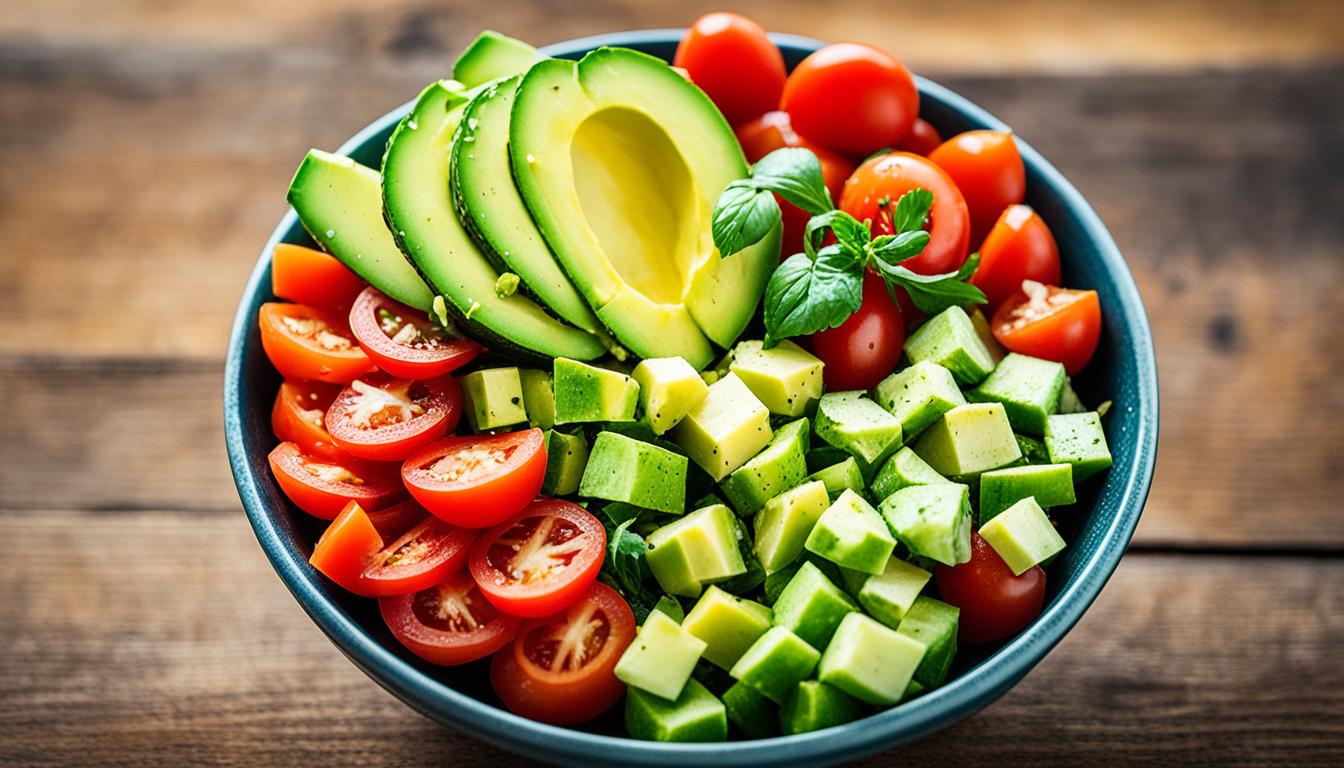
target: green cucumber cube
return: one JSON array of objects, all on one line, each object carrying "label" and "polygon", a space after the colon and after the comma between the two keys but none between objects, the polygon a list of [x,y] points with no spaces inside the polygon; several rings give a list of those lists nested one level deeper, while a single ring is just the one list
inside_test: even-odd
[{"label": "green cucumber cube", "polygon": [[805,562],[785,587],[773,605],[773,621],[775,625],[789,630],[813,647],[820,649],[826,647],[837,627],[848,613],[858,610],[858,605],[843,591],[829,579],[812,562]]},{"label": "green cucumber cube", "polygon": [[739,515],[748,516],[756,514],[769,499],[802,483],[807,475],[806,454],[810,433],[808,420],[804,418],[787,423],[776,430],[769,444],[759,453],[729,475],[721,484],[722,492]]},{"label": "green cucumber cube", "polygon": [[564,358],[555,358],[553,376],[555,399],[555,422],[559,424],[588,422],[605,422],[634,421],[639,395],[639,384],[622,373]]},{"label": "green cucumber cube", "polygon": [[926,557],[943,564],[952,566],[969,561],[971,553],[971,511],[969,501],[969,488],[961,484],[948,483],[908,487],[896,492],[881,503],[880,511],[892,533],[914,555]]},{"label": "green cucumber cube", "polygon": [[786,699],[780,709],[779,719],[782,732],[786,735],[808,732],[843,724],[855,720],[863,714],[864,707],[861,703],[834,687],[815,680],[801,682]]},{"label": "green cucumber cube", "polygon": [[978,512],[979,522],[982,526],[997,515],[1022,499],[1034,498],[1041,507],[1048,508],[1070,504],[1076,501],[1071,464],[1038,464],[994,470],[982,474],[980,480]]},{"label": "green cucumber cube", "polygon": [[815,434],[826,442],[847,452],[860,461],[862,467],[874,467],[900,447],[902,437],[901,422],[880,406],[857,391],[829,393],[822,396],[818,405],[815,427]]},{"label": "green cucumber cube", "polygon": [[525,423],[528,419],[523,403],[523,392],[519,369],[515,367],[476,370],[459,378],[464,400],[464,414],[471,428],[477,432]]},{"label": "green cucumber cube", "polygon": [[900,421],[905,441],[912,440],[944,413],[967,402],[951,372],[937,363],[921,361],[889,376],[877,385],[873,398]]},{"label": "green cucumber cube", "polygon": [[657,611],[662,613],[676,622],[681,623],[685,617],[684,609],[676,598],[669,595],[662,595],[655,604],[652,611]]},{"label": "green cucumber cube", "polygon": [[1007,466],[1019,460],[1022,455],[1003,405],[998,403],[982,403],[963,406],[950,410],[924,432],[913,447],[914,451],[936,471],[943,475],[957,479],[973,479],[982,472]]},{"label": "green cucumber cube", "polygon": [[823,387],[822,361],[790,341],[784,340],[771,349],[764,349],[761,341],[744,341],[737,344],[729,367],[772,413],[788,417],[799,417],[806,411],[810,404],[821,396]]},{"label": "green cucumber cube", "polygon": [[643,625],[614,668],[614,675],[629,686],[646,691],[667,700],[677,700],[707,645],[704,641],[696,637],[681,625],[660,611],[653,611],[648,616]]},{"label": "green cucumber cube", "polygon": [[932,577],[930,571],[896,558],[890,558],[881,574],[871,576],[865,580],[857,595],[859,604],[873,617],[889,627],[897,628]]},{"label": "green cucumber cube", "polygon": [[1048,417],[1044,434],[1044,440],[1051,463],[1067,463],[1072,465],[1074,482],[1079,482],[1111,466],[1112,460],[1099,414],[1094,411],[1075,414],[1059,414]]},{"label": "green cucumber cube", "polygon": [[744,652],[771,626],[772,613],[769,607],[731,594],[715,586],[710,586],[682,622],[682,626],[707,644],[702,658],[724,669],[731,669]]},{"label": "green cucumber cube", "polygon": [[684,512],[688,461],[686,457],[655,445],[612,432],[604,431],[594,441],[579,489],[580,496],[630,503],[639,507],[672,514]]},{"label": "green cucumber cube", "polygon": [[661,435],[673,427],[708,394],[708,387],[695,368],[681,357],[646,359],[637,364],[631,376],[639,385],[639,400],[645,415],[645,419],[655,434]]},{"label": "green cucumber cube", "polygon": [[776,705],[753,688],[740,682],[735,682],[721,696],[730,723],[749,739],[768,738],[779,734],[779,719]]},{"label": "green cucumber cube", "polygon": [[805,543],[806,549],[842,567],[873,574],[881,573],[895,547],[896,542],[880,514],[866,501],[854,491],[846,490],[820,517]]},{"label": "green cucumber cube", "polygon": [[796,685],[809,677],[816,668],[821,655],[815,648],[785,628],[776,626],[769,629],[748,649],[730,671],[731,676],[776,703],[782,703]]},{"label": "green cucumber cube", "polygon": [[974,386],[987,377],[994,368],[994,361],[988,349],[978,335],[971,320],[963,309],[953,306],[927,321],[906,340],[904,350],[911,363],[927,361],[939,364],[950,371],[958,383],[964,386]]},{"label": "green cucumber cube", "polygon": [[550,430],[555,424],[555,400],[551,372],[525,368],[519,371],[524,408],[529,426]]},{"label": "green cucumber cube", "polygon": [[771,499],[755,517],[755,540],[753,549],[767,575],[777,572],[795,560],[804,549],[805,542],[816,522],[828,507],[830,502],[824,483],[812,480]]},{"label": "green cucumber cube", "polygon": [[745,463],[768,444],[772,436],[768,410],[735,374],[730,373],[710,385],[708,393],[669,433],[674,441],[683,447],[689,456],[717,482]]},{"label": "green cucumber cube", "polygon": [[736,517],[725,505],[715,505],[694,511],[654,531],[647,536],[648,549],[646,557],[651,572],[664,591],[677,596],[698,597],[706,584],[723,581],[746,572],[747,568],[739,551]]},{"label": "green cucumber cube", "polygon": [[552,429],[545,431],[545,448],[547,456],[546,469],[541,493],[551,496],[571,495],[578,490],[589,458],[589,446],[582,434],[570,434]]},{"label": "green cucumber cube", "polygon": [[861,613],[850,613],[841,623],[820,662],[818,678],[861,701],[878,706],[889,706],[898,703],[904,695],[916,669],[927,650],[924,644],[892,629]]},{"label": "green cucumber cube", "polygon": [[861,493],[864,488],[864,479],[856,459],[848,455],[843,461],[820,469],[810,474],[806,479],[820,481],[825,485],[829,496],[834,501],[845,489]]},{"label": "green cucumber cube", "polygon": [[899,490],[906,487],[950,482],[916,454],[911,448],[905,447],[888,459],[874,477],[870,487],[875,498],[884,499]]},{"label": "green cucumber cube", "polygon": [[1047,416],[1055,413],[1067,378],[1063,364],[1011,352],[1001,361],[990,375],[976,388],[966,394],[971,402],[997,402],[1004,406],[1009,420],[1015,430],[1032,435],[1043,435]]},{"label": "green cucumber cube", "polygon": [[627,731],[632,738],[664,742],[718,742],[727,740],[727,718],[724,704],[697,680],[689,680],[680,695],[673,702],[633,687],[626,692],[625,721]]},{"label": "green cucumber cube", "polygon": [[843,571],[833,563],[804,550],[801,556],[780,570],[767,576],[763,584],[764,597],[767,604],[774,605],[788,584],[804,563],[810,563],[817,568],[829,579],[833,582],[843,582]]},{"label": "green cucumber cube", "polygon": [[1015,575],[1020,575],[1029,569],[1061,552],[1065,547],[1064,541],[1034,498],[1028,496],[1000,513],[980,528],[979,534],[999,555]]},{"label": "green cucumber cube", "polygon": [[807,463],[810,472],[814,472],[826,467],[834,465],[852,457],[847,452],[824,443],[813,445],[806,455]]},{"label": "green cucumber cube", "polygon": [[1035,438],[1018,434],[1015,438],[1023,455],[1020,464],[1051,464],[1048,452],[1043,441]]},{"label": "green cucumber cube", "polygon": [[928,649],[914,674],[915,681],[928,688],[934,688],[942,684],[946,678],[957,651],[957,638],[959,626],[959,608],[927,596],[919,596],[897,626],[898,632],[926,645]]},{"label": "green cucumber cube", "polygon": [[1088,411],[1071,385],[1071,380],[1066,378],[1057,407],[1056,413],[1063,414],[1083,413]]}]

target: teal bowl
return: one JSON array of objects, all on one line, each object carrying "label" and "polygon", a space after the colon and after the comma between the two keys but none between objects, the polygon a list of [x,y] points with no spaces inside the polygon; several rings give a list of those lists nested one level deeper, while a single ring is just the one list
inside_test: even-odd
[{"label": "teal bowl", "polygon": [[[795,736],[714,744],[667,744],[638,741],[621,736],[619,711],[581,729],[558,728],[521,718],[500,707],[481,664],[458,668],[433,668],[403,650],[386,630],[372,601],[358,599],[330,585],[306,563],[321,526],[288,503],[269,473],[266,456],[275,443],[268,418],[279,380],[262,351],[256,317],[260,304],[270,300],[270,253],[278,242],[311,244],[291,210],[283,217],[263,249],[239,305],[228,351],[225,386],[226,439],[230,462],[242,503],[261,545],[278,574],[310,617],[342,652],[375,681],[417,711],[441,723],[511,751],[568,765],[599,766],[714,764],[721,767],[792,764],[825,765],[861,757],[932,733],[985,708],[1025,676],[1081,618],[1116,568],[1139,521],[1155,465],[1158,429],[1158,390],[1152,338],[1138,290],[1115,242],[1086,200],[1049,162],[1019,138],[1028,178],[1028,202],[1045,218],[1058,240],[1068,285],[1099,291],[1105,326],[1096,358],[1076,384],[1086,403],[1115,402],[1105,422],[1115,463],[1104,479],[1087,485],[1064,528],[1071,547],[1050,569],[1048,600],[1042,615],[1019,635],[999,646],[963,653],[947,684],[924,696],[850,724]],[[1002,121],[942,86],[920,78],[922,116],[947,136],[968,129],[1004,129]],[[631,47],[671,60],[682,30],[648,30],[592,37],[549,46],[544,53],[571,59],[602,45]],[[376,168],[391,130],[409,109],[409,103],[376,120],[338,150]],[[812,39],[775,35],[790,67],[823,44]]]}]

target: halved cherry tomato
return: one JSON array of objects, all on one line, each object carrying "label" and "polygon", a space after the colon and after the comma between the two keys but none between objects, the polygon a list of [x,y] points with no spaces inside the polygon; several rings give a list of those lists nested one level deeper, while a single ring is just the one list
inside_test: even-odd
[{"label": "halved cherry tomato", "polygon": [[893,56],[867,45],[855,43],[839,43],[826,46],[806,57],[787,78],[781,100],[781,108],[790,114],[794,128],[804,137],[824,147],[856,157],[863,157],[901,141],[909,134],[919,112],[919,96],[912,76],[903,64]]},{"label": "halved cherry tomato", "polygon": [[275,435],[281,442],[294,442],[304,454],[327,458],[339,463],[358,463],[352,455],[338,447],[332,439],[324,423],[325,413],[341,390],[339,386],[315,382],[296,380],[286,380],[280,385],[272,412],[272,428]]},{"label": "halved cherry tomato", "polygon": [[575,725],[593,719],[612,707],[624,695],[625,687],[613,674],[616,664],[635,636],[635,618],[630,608],[618,593],[601,583],[594,583],[584,597],[563,612],[549,618],[527,621],[519,629],[513,643],[496,654],[491,663],[491,680],[495,691],[510,710],[527,718],[556,725]]},{"label": "halved cherry tomato", "polygon": [[949,139],[929,154],[929,159],[947,172],[960,190],[969,210],[973,242],[979,242],[985,237],[1008,206],[1024,202],[1025,194],[1025,169],[1012,134],[1004,131],[977,130],[962,133]]},{"label": "halved cherry tomato", "polygon": [[988,300],[987,311],[992,311],[1021,287],[1023,279],[1051,285],[1060,283],[1060,260],[1057,244],[1049,228],[1037,213],[1027,205],[1013,205],[1004,210],[980,248],[980,263],[970,282],[984,292]]},{"label": "halved cherry tomato", "polygon": [[422,521],[374,554],[359,578],[357,588],[350,590],[363,596],[382,597],[413,593],[437,584],[452,574],[463,571],[471,546],[478,532],[450,525],[428,514]]},{"label": "halved cherry tomato", "polygon": [[496,525],[517,514],[537,496],[544,478],[546,463],[543,434],[539,428],[494,435],[454,436],[435,442],[407,459],[402,466],[402,477],[410,493],[432,513],[451,523],[472,528],[483,528]]},{"label": "halved cherry tomato", "polygon": [[430,322],[424,314],[393,300],[370,286],[359,295],[350,311],[349,320],[351,331],[357,343],[378,366],[391,375],[407,379],[422,380],[445,375],[473,359],[482,349],[476,342],[463,338],[454,328],[445,328]]},{"label": "halved cherry tomato", "polygon": [[374,475],[368,474],[371,467],[361,468],[359,474],[351,467],[343,466],[325,458],[302,454],[295,443],[285,442],[278,445],[269,455],[269,462],[276,480],[287,497],[302,510],[318,518],[332,520],[350,501],[356,501],[367,509],[375,509],[392,504],[404,494],[405,490],[395,477],[380,473]]},{"label": "halved cherry tomato", "polygon": [[871,220],[874,235],[892,234],[891,210],[903,194],[921,187],[932,193],[934,198],[928,218],[929,241],[923,253],[901,263],[918,274],[937,274],[955,271],[965,261],[969,239],[969,216],[965,202],[952,179],[941,169],[925,158],[905,152],[891,152],[868,158],[846,182],[839,207],[859,220]]},{"label": "halved cherry tomato", "polygon": [[286,378],[312,380],[345,384],[362,374],[374,370],[372,362],[354,340],[348,329],[345,319],[305,305],[285,303],[264,303],[260,309],[261,344],[273,366]]},{"label": "halved cherry tomato", "polygon": [[1038,565],[1016,577],[1003,560],[978,533],[972,532],[972,556],[970,561],[953,567],[938,565],[934,571],[941,598],[960,609],[958,637],[961,642],[971,644],[1000,640],[1018,633],[1039,616],[1044,602],[1046,579],[1044,572]]},{"label": "halved cherry tomato", "polygon": [[379,609],[385,623],[399,641],[415,655],[431,663],[441,665],[460,665],[486,657],[507,645],[514,637],[520,619],[502,613],[481,596],[479,589],[469,576],[462,572],[454,572],[437,584],[413,593],[380,598]]},{"label": "halved cherry tomato", "polygon": [[383,540],[368,515],[357,502],[351,501],[331,523],[320,537],[309,560],[311,565],[338,585],[349,591],[358,591],[360,584],[360,577],[371,560],[383,546]]},{"label": "halved cherry tomato", "polygon": [[1077,374],[1087,365],[1097,348],[1101,330],[1101,310],[1097,292],[1090,290],[1070,290],[1026,280],[1019,291],[1008,298],[993,315],[991,326],[994,336],[1010,351],[1063,363],[1069,376]]},{"label": "halved cherry tomato", "polygon": [[756,22],[735,13],[716,12],[704,15],[693,23],[675,52],[674,65],[685,70],[691,80],[707,94],[732,126],[777,108],[787,72],[782,54]]},{"label": "halved cherry tomato", "polygon": [[381,372],[360,376],[342,391],[326,412],[324,423],[332,438],[339,447],[360,458],[381,461],[400,461],[457,426],[461,413],[461,389],[457,381],[450,375],[422,382],[393,378]]},{"label": "halved cherry tomato", "polygon": [[902,140],[894,145],[893,149],[927,157],[936,148],[943,143],[942,137],[934,126],[921,118],[917,118],[913,124],[910,133]]},{"label": "halved cherry tomato", "polygon": [[603,561],[606,547],[606,530],[595,517],[577,505],[563,500],[539,497],[512,519],[485,532],[473,547],[469,562],[469,570],[488,599],[504,612],[525,617],[543,617],[563,610],[583,595],[595,580]]},{"label": "halved cherry tomato", "polygon": [[279,298],[336,312],[345,312],[367,284],[333,256],[320,251],[297,245],[282,243],[275,247],[272,257],[272,285],[274,294]]},{"label": "halved cherry tomato", "polygon": [[381,538],[383,545],[389,544],[404,534],[414,525],[428,517],[429,513],[411,498],[397,504],[367,513],[369,520]]},{"label": "halved cherry tomato", "polygon": [[827,391],[870,390],[894,370],[900,358],[905,337],[905,323],[900,308],[892,300],[881,277],[867,271],[864,276],[862,303],[860,309],[839,326],[813,334],[811,338],[815,355],[824,362],[823,377]]}]

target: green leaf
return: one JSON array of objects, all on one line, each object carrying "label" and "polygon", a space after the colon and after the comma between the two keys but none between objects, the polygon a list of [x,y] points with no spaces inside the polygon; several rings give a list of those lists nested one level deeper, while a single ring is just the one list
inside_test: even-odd
[{"label": "green leaf", "polygon": [[711,229],[713,240],[722,257],[727,257],[755,244],[765,237],[781,221],[781,212],[773,196],[767,191],[758,189],[749,181],[744,180],[730,183],[720,196],[713,212]]},{"label": "green leaf", "polygon": [[817,251],[823,244],[827,230],[832,232],[843,249],[856,259],[867,259],[866,247],[871,235],[866,226],[849,214],[840,210],[832,210],[810,218],[804,232],[804,248],[809,258],[815,258]]},{"label": "green leaf", "polygon": [[912,302],[923,312],[932,315],[952,306],[987,303],[986,297],[979,289],[965,282],[961,271],[932,275],[918,274],[899,264],[894,265],[875,259],[873,263],[889,284],[905,289]]},{"label": "green leaf", "polygon": [[802,148],[781,148],[766,155],[752,167],[751,182],[757,189],[767,189],[778,194],[799,208],[813,215],[819,215],[834,208],[829,192],[825,184],[819,160],[812,151]]},{"label": "green leaf", "polygon": [[837,245],[829,245],[817,252],[814,259],[804,254],[794,254],[777,268],[767,285],[764,303],[764,319],[766,330],[766,344],[771,345],[787,337],[809,334],[837,326],[859,309],[862,299],[863,262],[846,253]]},{"label": "green leaf", "polygon": [[929,233],[921,230],[903,232],[897,235],[884,235],[873,240],[871,247],[874,257],[889,264],[893,265],[922,253],[930,239]]},{"label": "green leaf", "polygon": [[897,234],[921,230],[931,208],[934,198],[933,194],[928,189],[916,188],[904,194],[896,203],[892,217],[893,231]]}]

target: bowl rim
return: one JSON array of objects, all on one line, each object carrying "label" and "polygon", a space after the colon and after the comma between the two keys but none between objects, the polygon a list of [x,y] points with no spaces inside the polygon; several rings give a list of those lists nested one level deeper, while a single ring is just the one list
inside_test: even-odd
[{"label": "bowl rim", "polygon": [[[228,455],[239,496],[257,538],[278,575],[311,619],[347,657],[373,680],[421,714],[508,750],[568,763],[615,761],[611,750],[619,750],[620,761],[662,766],[711,759],[718,765],[757,765],[779,761],[819,764],[853,758],[926,735],[962,719],[993,702],[1029,672],[1083,616],[1118,565],[1136,527],[1152,481],[1156,457],[1159,410],[1156,363],[1148,320],[1137,286],[1112,236],[1080,192],[1027,142],[1017,139],[1024,162],[1078,219],[1079,228],[1094,245],[1117,289],[1115,299],[1130,329],[1137,365],[1136,458],[1119,494],[1119,504],[1096,552],[1082,565],[1076,577],[1026,630],[958,677],[918,699],[847,724],[804,734],[712,744],[659,743],[593,733],[535,722],[462,693],[424,673],[370,636],[355,620],[326,597],[302,554],[288,546],[260,493],[257,474],[246,455],[241,403],[247,391],[243,364],[254,298],[262,289],[273,248],[298,221],[291,207],[271,234],[250,276],[234,319],[225,366],[225,431]],[[569,54],[601,46],[675,44],[686,30],[666,28],[607,33],[560,42],[541,48],[546,55]],[[916,76],[918,90],[971,121],[992,129],[1007,130],[1006,124],[962,96],[930,80]],[[414,101],[408,101],[375,120],[336,150],[345,156],[406,115]],[[780,47],[811,51],[826,43],[809,37],[774,32],[770,36]]]}]

